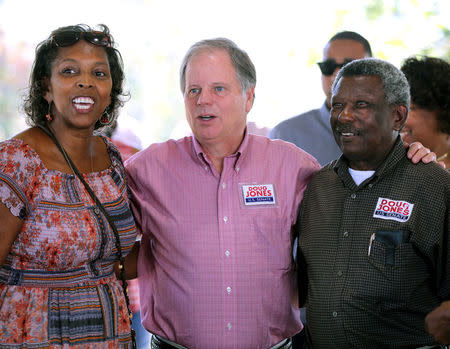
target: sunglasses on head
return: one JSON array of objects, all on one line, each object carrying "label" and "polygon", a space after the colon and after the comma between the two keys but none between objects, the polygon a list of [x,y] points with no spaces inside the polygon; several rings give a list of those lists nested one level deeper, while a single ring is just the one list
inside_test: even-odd
[{"label": "sunglasses on head", "polygon": [[323,75],[329,76],[332,75],[337,68],[341,68],[346,64],[352,61],[352,59],[345,59],[343,63],[339,64],[333,59],[327,59],[326,61],[320,62],[317,63]]},{"label": "sunglasses on head", "polygon": [[52,35],[52,43],[54,43],[59,47],[64,47],[73,45],[77,42],[82,38],[88,42],[95,45],[100,46],[107,47],[111,47],[111,39],[109,34],[106,34],[100,31],[93,31],[85,32],[69,30],[59,32]]}]

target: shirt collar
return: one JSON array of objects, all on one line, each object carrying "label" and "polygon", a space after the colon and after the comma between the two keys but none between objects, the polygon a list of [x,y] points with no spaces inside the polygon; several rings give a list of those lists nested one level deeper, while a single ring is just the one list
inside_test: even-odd
[{"label": "shirt collar", "polygon": [[[402,140],[400,136],[398,136],[397,139],[388,155],[381,165],[377,168],[374,174],[371,178],[378,178],[383,176],[389,172],[393,168],[397,165],[399,161],[405,157],[406,153],[406,149]],[[351,186],[350,183],[354,183],[349,173],[348,168],[348,161],[343,154],[342,154],[338,160],[334,162],[333,168],[339,177],[343,180],[346,185]]]},{"label": "shirt collar", "polygon": [[[246,127],[243,140],[240,145],[237,151],[233,154],[227,156],[227,158],[236,157],[236,160],[234,164],[234,167],[237,172],[239,172],[240,165],[248,152],[247,150],[249,145],[249,133]],[[195,155],[202,165],[206,164],[211,167],[212,165],[203,150],[200,144],[193,135],[191,135],[193,146],[193,151]]]}]

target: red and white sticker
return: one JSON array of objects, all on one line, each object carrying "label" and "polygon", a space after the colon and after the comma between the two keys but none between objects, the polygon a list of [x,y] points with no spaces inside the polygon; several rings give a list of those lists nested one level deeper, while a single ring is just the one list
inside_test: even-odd
[{"label": "red and white sticker", "polygon": [[374,212],[373,217],[382,219],[399,221],[400,222],[407,222],[411,216],[413,210],[414,204],[409,203],[405,201],[388,199],[389,198],[379,198]]},{"label": "red and white sticker", "polygon": [[256,205],[275,205],[275,197],[274,188],[272,184],[262,184],[260,185],[243,185],[242,188],[243,192],[244,204],[249,206]]}]

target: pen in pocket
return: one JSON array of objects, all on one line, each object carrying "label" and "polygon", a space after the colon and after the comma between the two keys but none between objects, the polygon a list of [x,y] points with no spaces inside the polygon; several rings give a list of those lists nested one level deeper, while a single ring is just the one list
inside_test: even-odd
[{"label": "pen in pocket", "polygon": [[373,233],[370,238],[369,243],[368,252],[368,256],[370,256],[372,244],[374,239],[375,239],[375,233]]}]

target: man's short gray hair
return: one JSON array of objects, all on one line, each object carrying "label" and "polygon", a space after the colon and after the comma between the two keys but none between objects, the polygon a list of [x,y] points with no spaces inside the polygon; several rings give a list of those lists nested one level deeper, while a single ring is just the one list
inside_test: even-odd
[{"label": "man's short gray hair", "polygon": [[345,65],[338,73],[332,85],[332,92],[334,92],[337,84],[342,77],[351,76],[378,76],[382,83],[386,101],[390,105],[406,105],[409,111],[410,105],[410,88],[407,80],[404,74],[392,64],[382,60],[374,58],[365,58],[363,59],[355,60]]},{"label": "man's short gray hair", "polygon": [[191,46],[187,52],[182,62],[180,70],[180,86],[182,93],[184,93],[186,80],[185,79],[186,69],[189,62],[193,56],[203,51],[211,50],[225,50],[230,56],[233,65],[236,71],[238,79],[240,83],[242,92],[247,92],[250,88],[256,84],[256,70],[251,60],[246,52],[241,49],[231,40],[224,38],[216,38],[214,39],[209,39],[200,41]]}]

